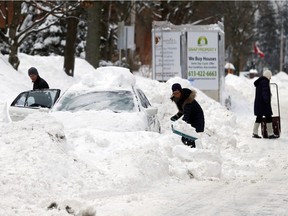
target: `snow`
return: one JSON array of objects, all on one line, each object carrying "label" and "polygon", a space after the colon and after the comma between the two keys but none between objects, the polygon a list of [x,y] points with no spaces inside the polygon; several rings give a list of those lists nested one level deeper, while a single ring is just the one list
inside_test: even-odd
[{"label": "snow", "polygon": [[[49,84],[51,88],[60,88],[62,93],[73,84],[80,83],[91,87],[97,83],[97,70],[82,59],[75,59],[75,77],[67,77],[63,70],[63,58],[58,56],[43,57],[19,54],[21,63],[17,72],[8,65],[6,56],[0,56],[0,173],[0,215],[10,216],[14,215],[29,216],[40,215],[55,216],[62,215],[132,216],[221,215],[288,215],[288,187],[287,183],[288,171],[287,113],[288,75],[281,72],[272,77],[271,82],[278,84],[281,115],[281,137],[275,140],[263,139],[252,139],[251,134],[255,118],[253,113],[254,88],[253,83],[256,78],[250,79],[229,74],[225,79],[225,94],[230,96],[232,102],[230,111],[197,89],[197,99],[204,111],[206,124],[205,133],[197,134],[196,149],[192,149],[182,144],[179,136],[172,133],[170,117],[177,112],[176,107],[170,100],[171,86],[176,81],[184,87],[191,87],[188,81],[178,77],[172,78],[165,83],[159,82],[143,77],[136,73],[130,81],[135,82],[144,92],[154,106],[158,107],[158,116],[162,126],[162,133],[139,131],[119,131],[115,129],[102,129],[73,124],[69,117],[61,119],[48,113],[37,113],[17,122],[9,122],[6,118],[5,106],[10,103],[20,92],[32,89],[32,84],[27,74],[28,67],[35,66],[41,75]],[[276,92],[272,92],[274,114],[277,115]],[[193,134],[193,128],[180,121],[178,126],[188,130]],[[109,84],[112,88],[116,81],[109,80]],[[86,123],[84,117],[81,123]],[[107,81],[104,76],[100,79]]]},{"label": "snow", "polygon": [[230,69],[235,70],[235,68],[233,64],[228,62],[227,62],[224,67],[226,69]]}]

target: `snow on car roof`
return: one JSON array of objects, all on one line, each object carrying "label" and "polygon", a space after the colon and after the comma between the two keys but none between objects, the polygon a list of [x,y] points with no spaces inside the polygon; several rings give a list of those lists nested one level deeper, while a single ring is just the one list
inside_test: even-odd
[{"label": "snow on car roof", "polygon": [[82,84],[87,86],[91,88],[95,87],[104,86],[107,88],[111,87],[121,87],[123,88],[128,87],[135,86],[136,82],[136,79],[129,69],[121,67],[113,66],[106,66],[104,67],[100,67],[95,70],[97,71],[87,74],[83,79]]}]

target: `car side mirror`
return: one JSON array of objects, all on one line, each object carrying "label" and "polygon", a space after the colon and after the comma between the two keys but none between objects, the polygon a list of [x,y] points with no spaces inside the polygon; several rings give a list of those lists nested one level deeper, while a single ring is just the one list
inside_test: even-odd
[{"label": "car side mirror", "polygon": [[145,109],[148,116],[152,116],[157,114],[158,112],[158,108],[154,107],[149,107]]}]

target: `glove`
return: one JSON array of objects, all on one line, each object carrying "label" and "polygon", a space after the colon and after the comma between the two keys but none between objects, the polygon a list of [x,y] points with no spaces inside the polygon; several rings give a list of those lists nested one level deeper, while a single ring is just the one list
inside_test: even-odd
[{"label": "glove", "polygon": [[178,115],[177,114],[175,115],[170,118],[171,121],[175,121],[179,119]]}]

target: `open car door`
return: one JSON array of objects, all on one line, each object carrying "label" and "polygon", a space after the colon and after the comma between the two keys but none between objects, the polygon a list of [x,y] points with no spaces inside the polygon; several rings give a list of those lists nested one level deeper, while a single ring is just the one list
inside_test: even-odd
[{"label": "open car door", "polygon": [[16,121],[24,119],[27,115],[36,112],[48,112],[53,106],[59,97],[60,95],[61,90],[59,89],[41,89],[37,90],[32,90],[23,92],[18,95],[11,104],[9,110],[9,114],[12,121]]}]

